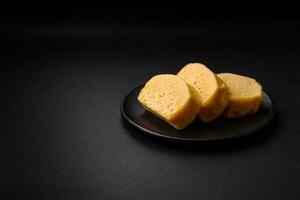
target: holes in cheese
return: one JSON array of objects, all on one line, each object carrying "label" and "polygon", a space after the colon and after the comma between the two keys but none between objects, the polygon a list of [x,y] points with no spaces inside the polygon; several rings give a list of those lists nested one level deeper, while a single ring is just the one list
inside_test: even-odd
[{"label": "holes in cheese", "polygon": [[187,82],[191,86],[194,98],[198,105],[202,105],[198,114],[198,115],[204,122],[208,122],[213,120],[219,116],[223,111],[227,105],[228,101],[228,93],[227,88],[223,81],[220,79],[210,70],[204,65],[199,63],[190,63],[184,67],[179,71],[177,75]]},{"label": "holes in cheese", "polygon": [[248,77],[230,73],[221,73],[217,75],[225,82],[228,87],[229,93],[229,102],[227,106],[224,111],[223,115],[228,118],[241,117],[252,113],[256,113],[262,101],[263,97],[263,93],[262,86],[254,79]]},{"label": "holes in cheese", "polygon": [[141,103],[144,108],[165,121],[177,129],[182,129],[192,122],[197,114],[199,110],[199,106],[195,103],[192,97],[191,92],[187,83],[177,76],[169,74],[164,74],[160,75],[157,75],[153,77],[148,81],[140,92],[137,100]]}]

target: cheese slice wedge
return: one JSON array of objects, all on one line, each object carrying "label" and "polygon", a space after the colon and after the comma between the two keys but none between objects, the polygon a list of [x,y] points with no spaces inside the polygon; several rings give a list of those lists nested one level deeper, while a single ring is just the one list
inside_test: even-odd
[{"label": "cheese slice wedge", "polygon": [[151,78],[145,85],[140,92],[138,96],[138,100],[144,108],[168,123],[177,129],[182,129],[192,122],[197,115],[199,110],[199,106],[194,101],[189,87],[185,81],[175,75],[167,74],[163,74],[161,75],[157,75]]},{"label": "cheese slice wedge", "polygon": [[221,73],[217,75],[225,82],[228,87],[229,91],[229,102],[223,113],[224,116],[228,118],[241,117],[252,113],[256,113],[262,101],[263,97],[263,93],[262,86],[254,79],[248,77],[230,73]]},{"label": "cheese slice wedge", "polygon": [[226,84],[220,79],[209,69],[205,65],[198,63],[189,63],[179,71],[177,75],[187,82],[192,89],[195,100],[200,107],[198,115],[204,122],[209,122],[217,118],[223,111],[227,105],[228,101],[228,93]]}]

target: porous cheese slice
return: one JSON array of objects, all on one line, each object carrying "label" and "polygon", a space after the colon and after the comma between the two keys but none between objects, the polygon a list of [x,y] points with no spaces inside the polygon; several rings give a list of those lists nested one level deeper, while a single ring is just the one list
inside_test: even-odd
[{"label": "porous cheese slice", "polygon": [[228,118],[241,117],[252,113],[256,113],[262,101],[263,97],[263,93],[262,86],[254,79],[248,77],[230,73],[221,73],[217,75],[225,82],[228,87],[229,91],[229,102],[223,113],[224,116]]},{"label": "porous cheese slice", "polygon": [[167,74],[163,74],[161,75],[157,75],[153,77],[148,81],[140,92],[138,96],[138,100],[144,108],[165,121],[177,129],[182,129],[184,128],[193,121],[199,110],[199,106],[194,101],[189,87],[185,81],[175,75]]},{"label": "porous cheese slice", "polygon": [[226,84],[220,79],[209,69],[205,65],[198,63],[189,63],[179,71],[177,75],[187,82],[192,88],[194,98],[197,104],[201,106],[198,115],[204,122],[208,122],[213,120],[219,116],[223,111],[227,105],[228,101],[228,93]]}]

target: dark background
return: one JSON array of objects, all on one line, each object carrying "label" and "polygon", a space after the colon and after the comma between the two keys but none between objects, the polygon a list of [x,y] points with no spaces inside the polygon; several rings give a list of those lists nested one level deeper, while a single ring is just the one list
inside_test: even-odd
[{"label": "dark background", "polygon": [[[219,10],[208,8],[180,9],[138,10],[107,9],[91,10],[80,8],[70,10],[64,9],[34,9],[23,11],[2,12],[0,21],[1,33],[1,64],[0,79],[1,83],[0,108],[0,199],[291,199],[300,199],[300,130],[299,126],[300,92],[300,75],[299,70],[300,60],[300,15],[297,9],[278,8],[274,9],[227,9]],[[264,89],[273,99],[277,112],[276,117],[269,126],[252,137],[230,142],[199,144],[176,144],[158,140],[145,135],[126,124],[122,119],[119,106],[122,98],[136,85],[159,73],[176,73],[181,67],[190,62],[203,62],[216,72],[230,72],[244,74],[255,78],[262,83]]]}]

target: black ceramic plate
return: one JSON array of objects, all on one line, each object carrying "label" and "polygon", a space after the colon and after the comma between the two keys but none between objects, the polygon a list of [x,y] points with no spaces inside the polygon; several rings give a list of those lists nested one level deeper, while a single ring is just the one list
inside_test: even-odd
[{"label": "black ceramic plate", "polygon": [[177,130],[167,123],[147,111],[138,103],[137,98],[139,92],[144,85],[143,83],[135,88],[126,96],[121,104],[121,112],[125,119],[131,124],[142,131],[152,135],[167,139],[173,140],[194,141],[206,141],[221,140],[240,137],[243,136],[248,135],[257,131],[262,128],[270,122],[274,114],[274,109],[270,98],[265,92],[264,95],[263,101],[257,113],[239,118],[231,119],[227,119],[220,117],[212,122],[208,123],[204,123],[197,119],[191,124],[183,130]]}]

